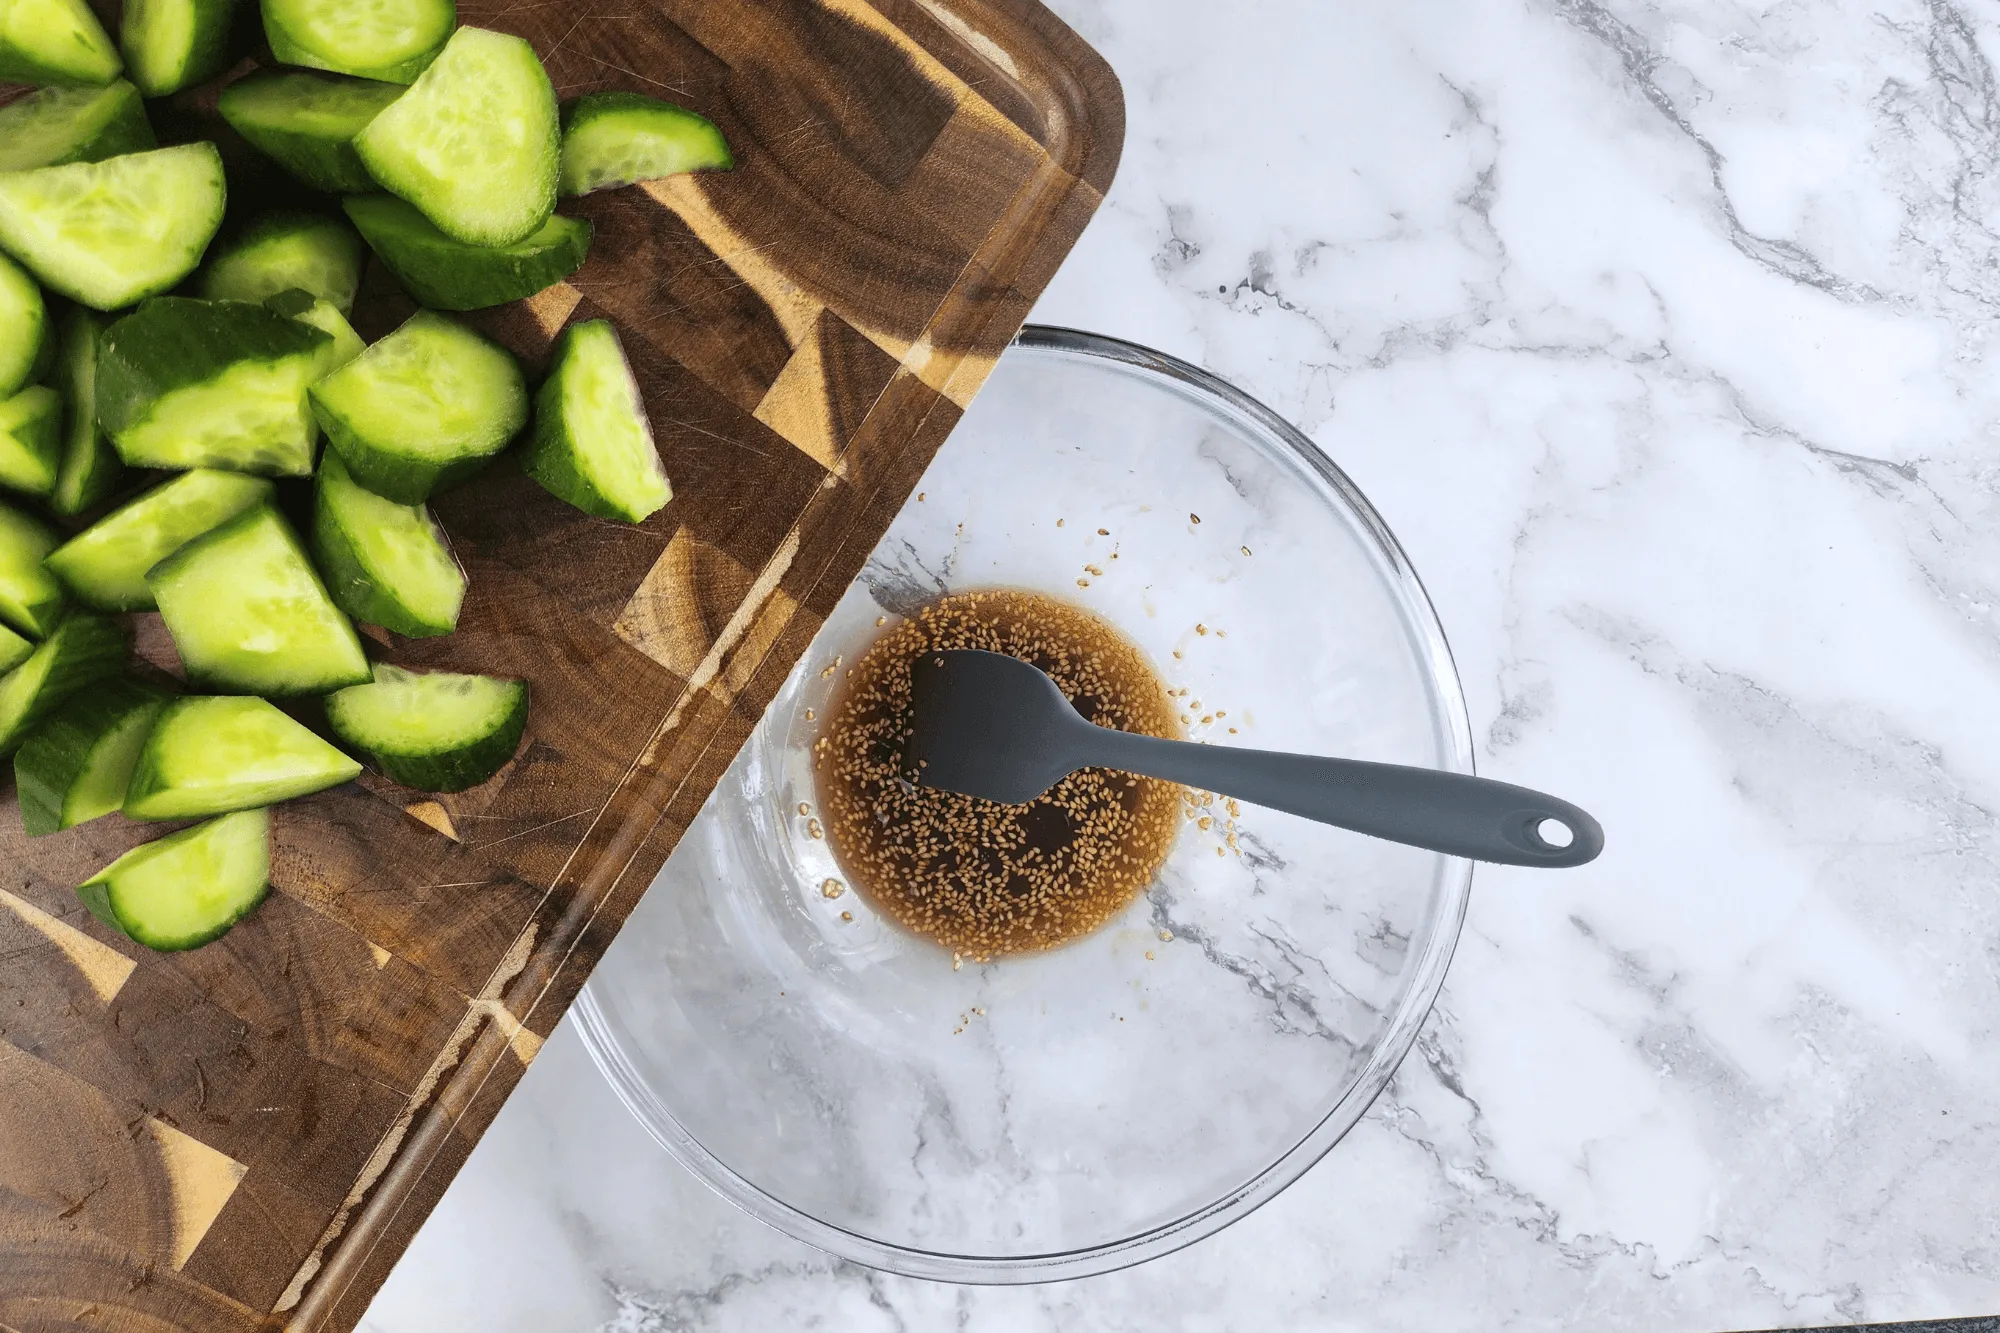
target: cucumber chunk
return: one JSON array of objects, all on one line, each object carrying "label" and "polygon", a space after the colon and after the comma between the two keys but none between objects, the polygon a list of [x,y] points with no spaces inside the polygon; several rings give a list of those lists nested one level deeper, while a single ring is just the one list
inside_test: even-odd
[{"label": "cucumber chunk", "polygon": [[196,538],[248,510],[271,502],[276,490],[270,481],[240,474],[197,469],[152,490],[111,513],[46,557],[46,566],[89,608],[109,612],[154,610],[157,604],[145,577],[157,565]]},{"label": "cucumber chunk", "polygon": [[0,400],[11,396],[33,380],[47,339],[48,318],[45,302],[39,287],[25,271],[4,256],[0,256]]},{"label": "cucumber chunk", "polygon": [[34,518],[0,503],[0,621],[35,639],[46,638],[61,618],[67,601],[64,589],[43,563],[59,542],[55,533]]},{"label": "cucumber chunk", "polygon": [[0,244],[49,287],[95,309],[112,311],[168,289],[192,272],[222,220],[226,196],[222,160],[213,143],[201,142],[85,162],[0,174]]},{"label": "cucumber chunk", "polygon": [[242,514],[188,544],[151,571],[147,579],[190,681],[208,688],[276,697],[320,694],[370,679],[369,667],[351,621],[335,607],[295,534],[274,509],[265,505]]},{"label": "cucumber chunk", "polygon": [[403,96],[375,118],[353,141],[368,171],[387,191],[409,201],[449,237],[475,245],[513,245],[537,233],[554,210],[559,159],[558,109],[550,80],[530,45],[522,39],[469,26],[454,33],[439,56]]},{"label": "cucumber chunk", "polygon": [[55,489],[61,457],[62,400],[54,389],[37,384],[0,403],[0,486],[45,500]]},{"label": "cucumber chunk", "polygon": [[278,61],[407,85],[436,59],[457,23],[453,0],[263,0],[262,13],[267,38]]},{"label": "cucumber chunk", "polygon": [[322,331],[256,304],[163,296],[110,325],[99,341],[97,416],[127,465],[171,469],[214,467],[272,475],[306,476],[312,472],[316,431],[305,395],[332,340]]},{"label": "cucumber chunk", "polygon": [[303,322],[328,334],[331,342],[323,351],[314,378],[314,382],[353,361],[365,350],[366,345],[343,314],[325,299],[296,288],[266,299],[264,305],[275,312]]},{"label": "cucumber chunk", "polygon": [[185,951],[218,939],[262,903],[268,892],[270,867],[270,824],[268,810],[234,813],[172,834],[127,853],[77,889],[80,899],[101,923],[156,951]]},{"label": "cucumber chunk", "polygon": [[405,786],[429,792],[458,792],[488,781],[513,758],[524,732],[531,702],[526,682],[448,673],[416,674],[384,663],[375,668],[374,682],[339,691],[326,700],[328,722],[341,742],[366,754],[385,775]]},{"label": "cucumber chunk", "polygon": [[471,475],[508,444],[527,422],[529,401],[522,371],[509,352],[453,320],[421,310],[354,361],[314,385],[309,392],[314,412],[353,480],[377,494],[404,504],[422,504],[433,492]]},{"label": "cucumber chunk", "polygon": [[336,605],[356,619],[411,637],[434,637],[455,630],[466,589],[466,578],[447,545],[443,532],[425,506],[399,504],[366,490],[353,481],[337,456],[330,453],[321,466],[317,483],[313,551]]},{"label": "cucumber chunk", "polygon": [[281,213],[263,217],[210,261],[201,281],[201,295],[207,299],[260,303],[285,291],[299,289],[328,301],[344,314],[350,310],[360,281],[363,250],[361,240],[351,228],[332,218],[313,214]]},{"label": "cucumber chunk", "polygon": [[96,417],[96,393],[97,341],[104,325],[102,318],[87,309],[76,308],[65,319],[60,332],[57,377],[68,406],[61,462],[50,506],[57,515],[73,516],[95,507],[115,490],[123,474],[123,465]]},{"label": "cucumber chunk", "polygon": [[126,817],[139,820],[164,820],[200,817],[261,807],[334,787],[358,777],[363,767],[264,699],[248,697],[199,697],[179,699],[167,706],[140,752],[123,807]]},{"label": "cucumber chunk", "polygon": [[638,523],[664,507],[672,496],[640,393],[611,322],[599,319],[570,326],[559,339],[552,369],[537,395],[534,434],[522,460],[523,470],[556,496],[589,514]]},{"label": "cucumber chunk", "polygon": [[0,625],[0,675],[10,672],[31,656],[35,647],[34,643],[4,625]]},{"label": "cucumber chunk", "polygon": [[695,170],[733,168],[734,158],[720,129],[701,115],[664,101],[630,92],[611,91],[587,94],[564,106],[559,186],[562,195],[573,196]]},{"label": "cucumber chunk", "polygon": [[42,719],[83,690],[122,673],[128,651],[122,631],[111,621],[92,615],[75,615],[62,622],[25,662],[0,680],[0,759],[13,754]]},{"label": "cucumber chunk", "polygon": [[13,171],[103,159],[152,149],[157,145],[138,91],[131,83],[121,80],[102,87],[47,87],[0,109],[0,171]]},{"label": "cucumber chunk", "polygon": [[343,207],[368,244],[401,285],[418,303],[432,308],[457,311],[479,309],[530,296],[569,276],[583,265],[593,231],[589,222],[553,214],[531,237],[508,246],[473,246],[447,236],[410,204],[391,195],[372,194],[344,199]]},{"label": "cucumber chunk", "polygon": [[121,68],[119,57],[107,33],[83,0],[8,0],[0,5],[0,80],[43,85],[105,85],[117,76]]},{"label": "cucumber chunk", "polygon": [[81,693],[50,714],[25,741],[14,760],[18,798],[25,830],[29,836],[46,836],[121,810],[140,751],[167,701],[164,691],[132,680],[116,680]]},{"label": "cucumber chunk", "polygon": [[146,97],[163,97],[182,90],[219,73],[228,60],[227,44],[237,0],[124,0],[119,39],[130,79]]},{"label": "cucumber chunk", "polygon": [[219,94],[218,111],[244,138],[306,184],[320,190],[342,194],[368,193],[379,188],[368,174],[353,146],[353,138],[405,90],[401,85],[302,73],[260,73],[233,83]]}]

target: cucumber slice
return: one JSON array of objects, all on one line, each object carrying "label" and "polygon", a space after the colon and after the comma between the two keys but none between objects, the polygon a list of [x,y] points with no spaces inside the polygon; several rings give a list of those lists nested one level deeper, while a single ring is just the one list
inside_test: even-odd
[{"label": "cucumber slice", "polygon": [[734,157],[719,127],[700,115],[670,103],[634,93],[614,91],[585,94],[564,106],[559,189],[565,197],[696,170],[733,168]]},{"label": "cucumber slice", "polygon": [[342,205],[370,247],[406,291],[423,306],[454,311],[479,309],[530,296],[569,276],[583,265],[593,230],[589,222],[553,214],[534,235],[512,245],[492,247],[469,245],[447,236],[408,203],[391,195],[376,194],[347,198]]},{"label": "cucumber slice", "polygon": [[333,604],[294,532],[272,507],[249,510],[188,544],[152,570],[147,579],[190,681],[211,688],[275,697],[320,694],[370,679],[369,667],[352,623]]},{"label": "cucumber slice", "polygon": [[89,608],[108,612],[153,610],[157,606],[146,580],[148,572],[188,543],[247,510],[269,503],[276,493],[271,481],[229,472],[197,469],[154,489],[108,515],[46,557],[46,566]]},{"label": "cucumber slice", "polygon": [[48,637],[65,610],[66,596],[62,586],[44,565],[44,560],[59,542],[55,533],[35,519],[0,503],[0,622],[38,640]]},{"label": "cucumber slice", "polygon": [[182,90],[219,73],[227,62],[227,41],[236,6],[235,0],[124,0],[119,38],[130,79],[146,97],[163,97]]},{"label": "cucumber slice", "polygon": [[157,145],[138,91],[131,83],[121,80],[104,87],[45,88],[0,109],[0,171],[12,171],[91,161],[153,149]]},{"label": "cucumber slice", "polygon": [[312,471],[316,433],[305,395],[332,340],[326,333],[264,307],[242,302],[162,297],[110,325],[99,341],[97,417],[127,465],[172,469],[214,467],[272,475],[306,476]]},{"label": "cucumber slice", "polygon": [[0,625],[0,677],[11,671],[32,656],[35,644],[4,625]]},{"label": "cucumber slice", "polygon": [[0,403],[0,486],[27,494],[45,500],[55,489],[61,456],[62,401],[57,391],[44,385],[34,385]]},{"label": "cucumber slice", "polygon": [[94,507],[109,496],[123,476],[123,465],[96,418],[96,390],[97,342],[104,321],[93,312],[78,307],[62,323],[57,376],[68,406],[61,464],[49,506],[60,516],[74,516]]},{"label": "cucumber slice", "polygon": [[453,0],[263,0],[262,12],[267,38],[278,61],[407,85],[435,60],[451,35],[457,18]]},{"label": "cucumber slice", "polygon": [[522,739],[529,713],[529,688],[525,682],[447,673],[416,674],[383,663],[376,667],[373,683],[342,690],[325,700],[329,725],[342,742],[365,753],[385,775],[407,787],[430,792],[459,792],[490,780],[512,758]]},{"label": "cucumber slice", "polygon": [[329,453],[318,474],[313,551],[336,605],[356,619],[411,637],[434,637],[455,630],[468,583],[430,512],[421,505],[407,506],[381,497],[355,484],[337,456]]},{"label": "cucumber slice", "polygon": [[405,504],[422,504],[433,492],[475,473],[519,432],[528,419],[528,397],[522,371],[509,352],[455,321],[421,310],[354,361],[311,387],[310,396],[316,417],[354,480],[375,493]]},{"label": "cucumber slice", "polygon": [[558,109],[550,79],[526,40],[469,26],[454,33],[440,55],[403,96],[374,119],[353,141],[366,169],[387,191],[409,201],[447,235],[471,245],[512,246],[538,232],[554,210],[559,159]]},{"label": "cucumber slice", "polygon": [[76,615],[61,623],[24,663],[0,680],[0,759],[13,754],[41,720],[79,692],[122,673],[128,652],[123,634],[112,621],[92,615]]},{"label": "cucumber slice", "polygon": [[49,287],[96,310],[114,310],[171,288],[194,269],[223,218],[225,189],[222,161],[213,143],[201,142],[103,159],[0,174],[0,244]]},{"label": "cucumber slice", "polygon": [[107,33],[83,0],[8,0],[0,5],[0,80],[43,85],[81,84],[98,86],[109,82],[120,73],[120,59]]},{"label": "cucumber slice", "polygon": [[140,753],[123,807],[126,817],[143,821],[194,818],[261,807],[337,786],[358,777],[363,767],[264,699],[245,697],[198,697],[179,699],[168,705]]},{"label": "cucumber slice", "polygon": [[523,470],[556,496],[591,515],[639,523],[666,505],[672,496],[640,393],[611,321],[599,319],[570,326],[557,342],[553,367],[537,395],[534,433],[522,461]]},{"label": "cucumber slice", "polygon": [[315,376],[315,382],[357,358],[367,346],[343,314],[325,299],[295,288],[266,299],[264,304],[275,312],[303,322],[328,334],[332,342],[323,351]]},{"label": "cucumber slice", "polygon": [[231,814],[166,836],[124,855],[78,888],[79,897],[101,923],[156,951],[187,951],[221,937],[262,903],[268,892],[270,867],[270,822],[267,810]]},{"label": "cucumber slice", "polygon": [[219,114],[244,137],[307,185],[333,194],[367,193],[379,188],[367,173],[352,145],[352,139],[405,90],[402,85],[310,74],[266,72],[241,79],[223,90],[218,99]]},{"label": "cucumber slice", "polygon": [[116,680],[78,695],[50,714],[27,739],[14,759],[18,798],[25,830],[29,836],[46,836],[121,810],[140,751],[168,700],[164,691],[132,680]]},{"label": "cucumber slice", "polygon": [[47,314],[45,302],[39,287],[25,271],[0,254],[0,399],[10,397],[34,379],[47,339]]},{"label": "cucumber slice", "polygon": [[312,214],[280,213],[260,218],[244,234],[210,260],[201,282],[201,295],[207,299],[260,303],[285,291],[297,289],[325,299],[344,314],[350,310],[361,278],[362,242],[351,228],[332,218]]}]

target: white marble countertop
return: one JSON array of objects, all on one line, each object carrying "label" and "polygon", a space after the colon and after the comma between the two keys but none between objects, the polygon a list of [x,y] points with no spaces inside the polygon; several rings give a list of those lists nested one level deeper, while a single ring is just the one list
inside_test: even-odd
[{"label": "white marble countertop", "polygon": [[1205,364],[1296,421],[1359,482],[1403,540],[1438,604],[1466,684],[1484,773],[1580,796],[1611,835],[1600,862],[1565,876],[1482,869],[1454,968],[1420,1045],[1360,1127],[1286,1195],[1229,1231],[1153,1265],[1050,1288],[957,1290],[842,1266],[739,1215],[675,1166],[622,1110],[567,1025],[549,1044],[368,1313],[369,1333],[744,1330],[1254,1330],[1721,1329],[2000,1312],[2000,1059],[2000,354],[1999,12],[1945,0],[1358,0],[1055,0],[1123,77],[1131,129],[1116,189],[1034,318],[1124,336]]}]

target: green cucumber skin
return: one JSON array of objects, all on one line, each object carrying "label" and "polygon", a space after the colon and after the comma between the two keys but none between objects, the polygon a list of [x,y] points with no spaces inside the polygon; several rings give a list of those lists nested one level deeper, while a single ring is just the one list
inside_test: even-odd
[{"label": "green cucumber skin", "polygon": [[305,35],[296,32],[286,23],[282,5],[266,2],[260,5],[265,33],[275,58],[282,64],[323,70],[402,86],[414,82],[442,51],[457,24],[456,5],[449,0],[441,6],[442,20],[436,40],[426,48],[399,60],[377,65],[365,65],[343,60],[337,54],[313,46]]},{"label": "green cucumber skin", "polygon": [[[166,836],[118,859],[76,890],[82,903],[103,925],[157,952],[180,952],[194,949],[219,939],[259,908],[269,894],[269,848],[270,824],[268,811],[258,810],[227,815]],[[220,919],[210,927],[187,936],[163,937],[147,929],[143,924],[120,916],[113,898],[112,880],[131,858],[153,848],[196,840],[215,833],[231,821],[253,821],[260,827],[255,832],[265,840],[261,885],[241,902],[226,919]]]},{"label": "green cucumber skin", "polygon": [[[360,237],[337,219],[318,214],[279,212],[258,219],[227,245],[215,247],[202,276],[200,295],[205,300],[261,303],[288,290],[301,290],[330,302],[345,315],[351,309],[361,275],[363,248]],[[304,246],[305,255],[283,253],[290,246]]]},{"label": "green cucumber skin", "polygon": [[36,644],[0,623],[0,676],[4,676],[29,658],[34,650]]},{"label": "green cucumber skin", "polygon": [[74,697],[48,715],[26,740],[14,759],[17,793],[25,832],[32,837],[47,836],[74,825],[67,821],[67,807],[71,791],[101,740],[141,711],[157,714],[167,705],[168,695],[154,686],[127,679],[115,681]]},{"label": "green cucumber skin", "polygon": [[[381,627],[411,638],[436,637],[452,633],[457,628],[457,616],[443,623],[424,620],[378,580],[361,557],[341,521],[333,490],[342,484],[354,485],[335,456],[322,466],[316,491],[312,552],[337,606],[357,621]],[[443,539],[441,530],[426,509],[425,516],[442,546]]]},{"label": "green cucumber skin", "polygon": [[45,501],[55,490],[62,456],[62,396],[46,385],[33,385],[0,403],[0,488],[8,488]]},{"label": "green cucumber skin", "polygon": [[[693,170],[731,170],[735,159],[720,129],[713,122],[686,108],[644,95],[621,91],[588,93],[563,104],[561,118],[563,133],[559,189],[564,196],[575,196]],[[606,174],[606,164],[593,161],[584,141],[593,129],[618,129],[620,121],[662,138],[671,136],[684,151],[686,164],[652,175]]]},{"label": "green cucumber skin", "polygon": [[328,721],[337,738],[350,748],[365,755],[382,774],[401,785],[419,791],[445,794],[465,791],[491,780],[518,752],[530,714],[531,696],[527,684],[521,681],[515,703],[499,728],[459,749],[441,754],[421,755],[396,752],[372,745],[342,726],[336,710],[329,706]]},{"label": "green cucumber skin", "polygon": [[66,317],[60,330],[58,367],[62,392],[69,407],[65,427],[63,456],[50,506],[59,517],[74,517],[95,507],[109,497],[123,479],[124,465],[96,419],[97,342],[106,322],[94,312],[78,307]]},{"label": "green cucumber skin", "polygon": [[[82,44],[59,54],[58,63],[47,59],[48,52],[39,52],[14,43],[0,29],[0,81],[49,86],[107,84],[117,77],[122,67],[117,50],[95,15],[79,0],[69,0],[65,6],[76,23]],[[7,17],[4,9],[0,9],[0,19]]]},{"label": "green cucumber skin", "polygon": [[424,504],[433,496],[461,484],[487,468],[498,452],[439,463],[390,452],[369,443],[349,429],[344,420],[315,403],[315,412],[332,451],[336,452],[354,480],[375,494],[402,504]]},{"label": "green cucumber skin", "polygon": [[[129,78],[145,97],[165,97],[208,79],[223,69],[228,59],[228,40],[237,0],[125,0],[119,39]],[[165,52],[146,49],[145,17],[150,6],[158,4],[187,5],[193,15],[185,48]]]},{"label": "green cucumber skin", "polygon": [[[352,781],[363,767],[262,699],[203,696],[176,700],[166,706],[138,758],[129,784],[123,812],[127,818],[144,821],[202,818],[272,805],[279,801],[299,798]],[[338,765],[289,774],[283,788],[266,787],[261,797],[247,801],[217,800],[214,788],[206,783],[176,785],[170,748],[205,742],[212,747],[219,728],[223,734],[248,711],[261,727],[267,718],[314,747],[314,762],[339,760]]]},{"label": "green cucumber skin", "polygon": [[34,640],[46,639],[63,617],[68,601],[66,590],[43,562],[60,541],[54,531],[34,518],[0,502],[0,621]]},{"label": "green cucumber skin", "polygon": [[[104,680],[122,674],[128,654],[124,634],[114,622],[92,615],[75,615],[64,621],[22,666],[0,682],[0,758],[12,756],[20,747],[38,723],[75,694]],[[10,695],[9,686],[16,688],[36,671],[42,671],[41,683],[25,696]]]},{"label": "green cucumber skin", "polygon": [[[599,324],[609,329],[609,321],[588,321],[565,328],[552,354],[550,371],[537,393],[532,436],[520,459],[523,472],[558,498],[591,516],[631,523],[642,522],[671,500],[671,486],[667,490],[667,497],[647,512],[636,512],[605,492],[582,470],[579,460],[586,443],[575,438],[563,406],[564,368],[592,327]],[[615,329],[611,329],[611,339],[618,344]]]},{"label": "green cucumber skin", "polygon": [[[245,362],[275,363],[295,357],[318,358],[332,339],[325,332],[252,303],[164,297],[153,300],[108,327],[99,341],[97,416],[126,464],[143,467],[160,460],[135,456],[126,439],[175,390],[194,388]],[[309,439],[302,459],[292,442],[274,442],[268,455],[202,460],[202,464],[287,475],[309,475],[312,463]]]},{"label": "green cucumber skin", "polygon": [[468,245],[441,232],[412,205],[392,195],[371,194],[345,199],[342,205],[369,246],[405,290],[422,305],[435,309],[465,311],[490,307],[530,296],[570,276],[584,264],[592,237],[592,226],[586,221],[553,215],[536,234],[511,246],[491,247]]},{"label": "green cucumber skin", "polygon": [[[0,109],[0,171],[22,170],[92,161],[156,148],[157,144],[139,92],[129,81],[119,80],[101,89],[46,88]],[[36,125],[37,118],[57,119],[68,134],[57,134],[48,124]]]},{"label": "green cucumber skin", "polygon": [[[270,480],[237,474],[195,469],[147,492],[108,515],[47,556],[46,566],[86,607],[102,612],[131,612],[156,610],[156,603],[144,577],[154,567],[192,540],[248,510],[270,503],[276,492]],[[118,543],[137,550],[136,564],[130,551],[107,572],[104,543],[142,519],[148,520],[144,532],[154,539]],[[227,489],[219,500],[211,496],[189,523],[185,498],[193,492],[213,489],[218,483]],[[182,520],[163,532],[152,516],[163,511]]]},{"label": "green cucumber skin", "polygon": [[[401,85],[296,72],[256,74],[232,84],[219,95],[218,109],[223,118],[248,141],[305,184],[333,194],[365,194],[379,188],[365,170],[352,139],[404,90]],[[312,123],[309,110],[295,111],[285,105],[293,95],[307,104],[316,92],[325,98],[342,97],[352,100],[334,125]]]},{"label": "green cucumber skin", "polygon": [[27,272],[0,253],[0,331],[0,401],[8,398],[36,379],[47,347],[49,318],[46,301],[37,283]]}]

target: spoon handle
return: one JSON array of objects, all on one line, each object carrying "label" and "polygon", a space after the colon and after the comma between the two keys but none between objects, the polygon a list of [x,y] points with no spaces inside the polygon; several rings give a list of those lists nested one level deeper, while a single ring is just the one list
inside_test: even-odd
[{"label": "spoon handle", "polygon": [[[1529,789],[1467,775],[1406,766],[1176,742],[1089,726],[1092,736],[1076,738],[1089,766],[1114,768],[1195,787],[1367,835],[1484,862],[1549,868],[1576,867],[1594,859],[1603,848],[1603,829],[1591,815],[1569,802]],[[1562,846],[1542,836],[1544,821],[1554,821],[1569,832]]]}]

